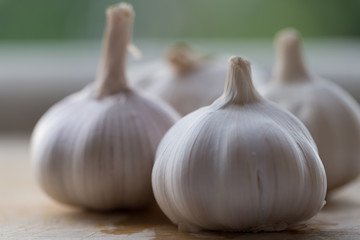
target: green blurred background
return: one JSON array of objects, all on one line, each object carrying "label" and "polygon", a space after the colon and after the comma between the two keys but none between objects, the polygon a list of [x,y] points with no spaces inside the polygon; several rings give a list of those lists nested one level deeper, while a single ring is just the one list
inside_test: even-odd
[{"label": "green blurred background", "polygon": [[[315,73],[338,83],[354,95],[360,91],[359,81],[360,77],[359,59],[360,53],[360,0],[128,0],[134,7],[136,15],[133,42],[143,52],[143,59],[136,61],[129,56],[129,73],[141,73],[137,67],[160,60],[168,47],[177,42],[182,41],[186,42],[199,51],[226,56],[233,55],[245,56],[261,67],[268,80],[273,64],[273,36],[279,30],[288,27],[296,27],[304,37],[304,51],[308,64]],[[0,113],[0,132],[29,132],[42,114],[52,105],[67,95],[80,89],[95,78],[101,50],[101,44],[105,23],[105,9],[110,5],[120,2],[122,0],[0,0]],[[355,97],[360,101],[360,95]],[[354,87],[358,83],[359,88]]]},{"label": "green blurred background", "polygon": [[[241,37],[256,38],[271,38],[275,32],[282,28],[290,26],[295,27],[306,37],[353,37],[360,36],[360,0],[232,0],[128,0],[134,6],[137,16],[135,24],[134,38],[237,38]],[[108,5],[120,2],[116,0],[0,0],[0,40],[10,41],[49,40],[63,40],[100,39],[102,35],[105,17],[104,10]]]}]

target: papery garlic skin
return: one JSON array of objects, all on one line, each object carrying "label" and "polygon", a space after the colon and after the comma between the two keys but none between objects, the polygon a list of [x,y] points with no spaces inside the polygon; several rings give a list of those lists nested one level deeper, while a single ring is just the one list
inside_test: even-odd
[{"label": "papery garlic skin", "polygon": [[[225,58],[221,56],[213,57],[203,57],[196,55],[196,52],[188,47],[180,45],[181,46],[174,46],[169,52],[166,60],[159,60],[137,68],[144,69],[149,69],[145,75],[134,73],[133,83],[135,88],[149,93],[162,99],[175,108],[181,115],[185,115],[201,107],[209,105],[221,95],[225,80],[227,68],[224,64]],[[263,83],[267,77],[266,73],[258,66],[253,66],[253,77],[255,84]],[[206,90],[203,89],[206,85]]]},{"label": "papery garlic skin", "polygon": [[326,171],[328,184],[328,191],[335,189],[347,183],[355,178],[360,173],[360,110],[358,105],[354,99],[341,88],[329,81],[314,76],[308,72],[302,58],[301,52],[300,39],[298,33],[294,30],[288,29],[279,33],[276,40],[277,48],[277,56],[272,79],[268,85],[260,89],[261,94],[271,100],[284,107],[300,119],[309,130],[317,145],[321,159],[324,165]]},{"label": "papery garlic skin", "polygon": [[280,231],[297,222],[311,218],[323,207],[326,190],[326,176],[314,142],[304,125],[290,113],[262,98],[253,87],[250,75],[250,63],[240,58],[234,57],[229,60],[229,70],[224,94],[211,105],[200,109],[184,117],[169,130],[162,140],[158,148],[152,175],[153,192],[160,207],[173,223],[178,224],[179,230],[196,231],[203,229],[237,231]]},{"label": "papery garlic skin", "polygon": [[36,176],[43,190],[54,199],[64,203],[99,210],[108,210],[120,208],[138,208],[143,207],[150,203],[153,199],[151,187],[151,173],[156,149],[159,142],[165,133],[174,123],[178,117],[177,113],[166,104],[140,95],[128,87],[125,74],[126,58],[126,47],[130,39],[133,16],[133,11],[130,5],[123,3],[107,9],[107,30],[105,35],[103,57],[97,82],[66,98],[54,106],[40,119],[33,132],[31,146],[32,159]]}]

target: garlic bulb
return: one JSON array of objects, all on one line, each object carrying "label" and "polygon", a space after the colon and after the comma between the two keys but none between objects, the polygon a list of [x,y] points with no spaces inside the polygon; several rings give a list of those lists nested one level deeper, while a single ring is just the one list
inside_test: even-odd
[{"label": "garlic bulb", "polygon": [[[225,58],[221,57],[204,56],[199,54],[184,44],[178,44],[171,48],[168,52],[166,57],[166,61],[155,61],[148,64],[148,67],[144,66],[142,68],[148,68],[149,73],[144,76],[135,73],[134,82],[134,87],[159,97],[167,102],[177,110],[181,115],[185,115],[199,108],[210,104],[222,94],[227,68],[223,63]],[[266,79],[266,75],[262,69],[253,65],[253,78],[256,83],[261,83]],[[206,90],[203,89],[205,85]]]},{"label": "garlic bulb", "polygon": [[342,89],[329,81],[321,79],[309,73],[304,65],[301,54],[300,38],[295,30],[289,29],[279,33],[276,40],[276,61],[271,82],[260,91],[264,96],[286,108],[301,120],[310,132],[316,143],[327,174],[328,188],[328,192],[347,183],[358,175],[360,168],[360,115],[359,106],[351,96]]},{"label": "garlic bulb", "polygon": [[133,11],[130,5],[123,3],[107,9],[107,26],[104,39],[103,56],[98,77],[96,83],[66,98],[51,108],[39,121],[33,133],[31,150],[34,167],[38,181],[47,194],[60,202],[100,210],[107,210],[117,208],[135,208],[144,206],[152,201],[151,174],[156,149],[163,135],[173,124],[178,116],[170,107],[163,103],[157,102],[140,95],[129,88],[125,74],[126,60],[126,49],[130,40],[133,21]]},{"label": "garlic bulb", "polygon": [[254,88],[250,74],[250,63],[242,58],[232,57],[229,61],[229,67],[224,94],[211,105],[200,109],[184,117],[169,130],[162,140],[158,148],[152,175],[152,184],[155,197],[162,210],[182,231],[197,231],[201,229],[239,231],[280,231],[297,222],[308,219],[316,214],[323,207],[326,190],[326,178],[324,169],[317,152],[316,146],[306,128],[290,113],[262,98]]}]

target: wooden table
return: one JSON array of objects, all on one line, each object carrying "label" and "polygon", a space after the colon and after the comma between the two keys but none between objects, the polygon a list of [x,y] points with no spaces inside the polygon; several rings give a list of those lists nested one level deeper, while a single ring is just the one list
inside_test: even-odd
[{"label": "wooden table", "polygon": [[2,136],[0,142],[0,239],[186,239],[262,239],[266,240],[273,239],[336,239],[347,240],[360,239],[360,179],[332,195],[323,211],[297,230],[274,233],[261,233],[253,234],[206,232],[191,234],[178,232],[176,227],[169,222],[155,206],[146,211],[130,212],[97,213],[68,207],[57,203],[47,197],[37,186],[32,175],[29,159],[28,146],[29,138],[24,136]]}]

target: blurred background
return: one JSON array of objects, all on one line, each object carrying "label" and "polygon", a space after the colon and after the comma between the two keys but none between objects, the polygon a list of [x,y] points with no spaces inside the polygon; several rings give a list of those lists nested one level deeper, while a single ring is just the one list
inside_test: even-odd
[{"label": "blurred background", "polygon": [[[360,35],[360,0],[337,1],[333,0],[319,0],[315,1],[307,0],[273,0],[269,1],[257,0],[225,0],[221,1],[215,0],[129,0],[136,11],[136,27],[134,31],[134,38],[218,38],[271,38],[275,32],[284,27],[293,26],[297,28],[307,37],[355,37]],[[30,1],[22,0],[0,0],[0,21],[2,25],[0,35],[2,41],[36,41],[57,40],[66,41],[90,39],[100,40],[103,30],[105,17],[104,10],[107,6],[119,2],[112,0],[105,0],[101,1],[95,0],[34,0]]]},{"label": "blurred background", "polygon": [[[356,97],[360,90],[360,0],[347,0],[343,1],[321,0],[314,1],[306,0],[195,0],[128,0],[134,7],[136,14],[133,42],[141,49],[144,57],[139,61],[130,60],[130,71],[136,71],[136,66],[161,57],[168,47],[177,42],[187,42],[195,48],[205,52],[234,55],[246,56],[252,59],[270,75],[273,62],[273,46],[272,39],[275,33],[282,28],[293,27],[299,30],[304,38],[304,47],[308,64],[313,72],[337,82],[349,90]],[[38,119],[51,105],[70,93],[78,90],[94,80],[101,48],[101,42],[105,20],[105,10],[107,6],[119,2],[107,0],[56,0],[0,0],[0,132],[30,132]]]}]

